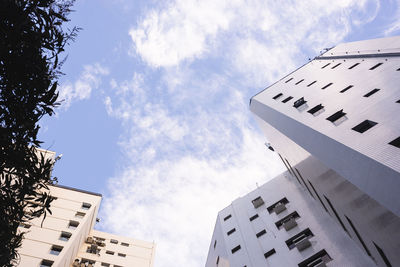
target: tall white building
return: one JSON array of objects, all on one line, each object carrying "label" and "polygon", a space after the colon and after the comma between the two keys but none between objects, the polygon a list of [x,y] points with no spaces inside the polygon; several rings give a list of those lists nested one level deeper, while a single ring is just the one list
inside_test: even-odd
[{"label": "tall white building", "polygon": [[[385,38],[341,44],[329,50],[270,86],[252,98],[250,102],[250,108],[269,142],[269,148],[277,152],[288,171],[303,190],[319,204],[322,210],[332,218],[340,229],[378,266],[400,266],[400,154],[400,37]],[[325,249],[333,260],[325,264],[329,266],[344,266],[337,263],[335,252]],[[287,186],[279,188],[280,193],[286,193]],[[233,261],[229,266],[242,266]]]},{"label": "tall white building", "polygon": [[26,224],[19,225],[20,231],[26,231],[21,247],[18,251],[21,257],[19,267],[46,267],[50,266],[57,267],[110,266],[117,267],[152,267],[154,263],[155,243],[142,241],[94,230],[94,226],[96,223],[97,215],[102,197],[100,194],[63,186],[50,186],[50,194],[57,198],[52,203],[51,208],[52,214],[48,214],[42,225],[42,218],[35,219]]}]

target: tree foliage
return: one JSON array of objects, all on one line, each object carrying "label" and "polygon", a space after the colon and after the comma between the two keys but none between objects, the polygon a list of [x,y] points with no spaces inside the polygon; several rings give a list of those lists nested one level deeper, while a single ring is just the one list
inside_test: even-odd
[{"label": "tree foliage", "polygon": [[53,116],[54,110],[59,104],[58,100],[57,80],[61,74],[60,69],[63,61],[59,58],[67,45],[76,35],[78,28],[65,29],[65,23],[69,21],[68,16],[71,11],[73,1],[37,0],[0,0],[0,187],[0,266],[12,266],[16,264],[19,258],[17,250],[20,246],[24,234],[18,230],[18,225],[51,212],[50,207],[53,197],[46,193],[47,185],[52,183],[54,179],[51,174],[54,160],[46,157],[37,149],[42,142],[38,140],[39,120],[46,115]]}]

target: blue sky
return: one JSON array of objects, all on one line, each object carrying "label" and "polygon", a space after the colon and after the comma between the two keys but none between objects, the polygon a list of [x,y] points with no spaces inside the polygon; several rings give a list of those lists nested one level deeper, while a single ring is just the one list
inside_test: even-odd
[{"label": "blue sky", "polygon": [[64,75],[61,80],[60,93],[64,100],[55,117],[44,118],[41,123],[40,138],[45,141],[43,147],[64,155],[56,165],[55,172],[61,184],[102,193],[104,197],[99,215],[102,220],[97,229],[157,242],[155,266],[204,266],[217,213],[235,199],[256,188],[256,183],[262,184],[284,170],[276,155],[265,148],[263,136],[248,109],[250,97],[315,56],[323,49],[343,42],[397,35],[400,33],[400,1],[273,1],[249,0],[211,1],[180,0],[172,1],[82,0],[76,2],[70,23],[83,28],[75,42],[68,47],[68,58],[63,68]]}]

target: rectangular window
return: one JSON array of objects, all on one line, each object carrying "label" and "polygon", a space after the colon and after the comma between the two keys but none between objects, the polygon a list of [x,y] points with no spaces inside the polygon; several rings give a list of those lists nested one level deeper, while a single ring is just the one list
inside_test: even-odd
[{"label": "rectangular window", "polygon": [[314,187],[312,183],[308,180],[309,183],[315,194],[319,200],[326,212],[329,213],[328,210],[322,200]]},{"label": "rectangular window", "polygon": [[215,250],[217,244],[217,240],[215,240],[214,244],[213,248],[214,247]]},{"label": "rectangular window", "polygon": [[353,85],[350,85],[348,86],[342,90],[341,89],[340,93],[344,93],[345,92],[353,87]]},{"label": "rectangular window", "polygon": [[301,174],[297,168],[295,168],[299,176],[303,182],[303,183],[305,186],[311,197],[312,196],[315,200],[315,198],[311,192],[309,188]]},{"label": "rectangular window", "polygon": [[118,256],[122,257],[126,257],[126,254],[120,253],[118,253]]},{"label": "rectangular window", "polygon": [[382,249],[374,242],[373,243],[374,245],[382,258],[387,267],[392,267],[392,266],[389,260]]},{"label": "rectangular window", "polygon": [[91,206],[91,204],[89,203],[84,202],[83,201],[82,206],[81,208],[85,210],[89,210]]},{"label": "rectangular window", "polygon": [[389,143],[389,144],[394,146],[400,148],[400,137],[399,137],[395,139],[390,142]]},{"label": "rectangular window", "polygon": [[63,248],[62,246],[52,245],[52,246],[50,250],[50,254],[55,255],[59,255],[61,252]]},{"label": "rectangular window", "polygon": [[320,68],[323,69],[331,64],[332,63],[328,63],[322,67]]},{"label": "rectangular window", "polygon": [[320,251],[311,256],[297,265],[300,267],[307,267],[322,266],[326,265],[323,263],[326,263],[330,261],[332,261],[332,259],[326,251],[325,249],[324,249]]},{"label": "rectangular window", "polygon": [[371,128],[377,124],[378,123],[373,121],[367,120],[364,121],[351,129],[360,133],[363,133]]},{"label": "rectangular window", "polygon": [[84,217],[85,215],[85,213],[81,212],[76,212],[75,216],[76,218],[80,218],[80,219]]},{"label": "rectangular window", "polygon": [[323,90],[331,86],[333,83],[328,83],[328,84],[321,88]]},{"label": "rectangular window", "polygon": [[286,83],[291,82],[289,81],[293,80],[293,78],[291,78],[286,81],[284,82]]},{"label": "rectangular window", "polygon": [[340,65],[342,64],[340,63],[339,63],[335,65],[330,69],[334,69]]},{"label": "rectangular window", "polygon": [[277,208],[275,207],[281,204],[285,205],[285,204],[289,203],[289,202],[285,196],[284,198],[283,198],[275,203],[268,207],[267,208],[268,212],[271,214],[273,211],[274,213],[274,209]]},{"label": "rectangular window", "polygon": [[280,93],[276,95],[272,98],[275,100],[276,100],[282,97],[283,95],[284,94]]},{"label": "rectangular window", "polygon": [[217,267],[219,263],[219,257],[218,255],[216,262]]},{"label": "rectangular window", "polygon": [[40,266],[41,267],[48,267],[52,266],[54,262],[49,260],[44,259],[44,260],[41,261]]},{"label": "rectangular window", "polygon": [[225,221],[231,218],[232,216],[230,214],[224,218],[224,222]]},{"label": "rectangular window", "polygon": [[231,250],[232,254],[233,254],[242,248],[241,247],[239,244],[238,246],[237,246]]},{"label": "rectangular window", "polygon": [[375,65],[368,70],[373,70],[377,68],[383,64],[384,63],[379,63]]},{"label": "rectangular window", "polygon": [[343,121],[347,120],[346,113],[343,112],[343,109],[342,109],[328,117],[327,120],[332,122],[335,126],[337,126],[343,122]]},{"label": "rectangular window", "polygon": [[324,112],[324,106],[321,104],[320,104],[316,106],[307,111],[309,113],[313,115],[313,116],[317,116],[323,112]]},{"label": "rectangular window", "polygon": [[261,196],[258,197],[252,200],[252,205],[253,203],[254,208],[257,208],[263,205],[264,203],[263,198],[262,200]]},{"label": "rectangular window", "polygon": [[293,107],[298,108],[304,104],[308,102],[304,100],[304,97],[301,97],[301,98],[295,101],[293,105]]},{"label": "rectangular window", "polygon": [[234,228],[229,231],[227,233],[228,236],[235,232],[237,230]]},{"label": "rectangular window", "polygon": [[286,98],[281,102],[285,103],[289,101],[294,97],[290,96]]},{"label": "rectangular window", "polygon": [[71,220],[70,221],[68,227],[70,229],[76,229],[78,227],[79,223],[79,222]]},{"label": "rectangular window", "polygon": [[265,234],[266,234],[266,230],[264,228],[263,230],[257,233],[256,236],[258,238]]},{"label": "rectangular window", "polygon": [[112,251],[108,251],[107,249],[106,254],[113,255],[114,255],[114,252]]},{"label": "rectangular window", "polygon": [[275,249],[271,249],[271,250],[265,253],[264,252],[264,257],[267,258],[271,256],[276,253]]},{"label": "rectangular window", "polygon": [[59,239],[60,240],[64,241],[68,241],[72,235],[71,233],[62,231]]},{"label": "rectangular window", "polygon": [[118,244],[118,240],[112,239],[110,239],[110,243],[117,244]]},{"label": "rectangular window", "polygon": [[324,195],[324,197],[332,210],[340,224],[345,232],[348,233],[348,231],[344,225],[336,210],[333,206],[329,199]]},{"label": "rectangular window", "polygon": [[396,103],[400,103],[400,99],[396,101]]},{"label": "rectangular window", "polygon": [[110,265],[111,264],[102,262],[101,265],[102,266],[106,267],[110,267]]},{"label": "rectangular window", "polygon": [[293,236],[287,240],[285,242],[289,249],[290,250],[296,247],[296,244],[303,245],[298,243],[302,241],[303,240],[308,239],[314,236],[314,235],[309,228],[308,228]]},{"label": "rectangular window", "polygon": [[299,214],[295,211],[293,212],[281,219],[276,222],[275,224],[277,228],[278,229],[279,229],[287,223],[292,220],[296,220],[296,219],[300,218]]},{"label": "rectangular window", "polygon": [[297,83],[294,84],[297,85],[304,81],[304,79],[299,80]]},{"label": "rectangular window", "polygon": [[316,83],[317,81],[316,80],[307,85],[307,87],[309,87]]},{"label": "rectangular window", "polygon": [[361,63],[355,63],[355,64],[348,68],[348,69],[352,69],[359,65]]},{"label": "rectangular window", "polygon": [[121,242],[121,245],[124,246],[129,247],[129,244],[127,243]]},{"label": "rectangular window", "polygon": [[256,214],[248,219],[251,221],[252,221],[259,217],[259,216],[260,215]]},{"label": "rectangular window", "polygon": [[381,89],[376,88],[372,90],[363,96],[364,97],[369,97],[379,91]]},{"label": "rectangular window", "polygon": [[371,254],[369,250],[366,246],[362,238],[361,237],[361,236],[350,219],[346,216],[345,216],[346,218],[353,230],[363,247],[368,255],[371,256]]}]

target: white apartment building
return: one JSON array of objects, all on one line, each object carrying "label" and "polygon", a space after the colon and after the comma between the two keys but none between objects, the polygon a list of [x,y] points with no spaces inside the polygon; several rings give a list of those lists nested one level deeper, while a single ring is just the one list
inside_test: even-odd
[{"label": "white apartment building", "polygon": [[52,202],[51,210],[53,214],[48,214],[41,228],[42,217],[33,220],[28,224],[21,225],[19,230],[27,232],[23,241],[22,246],[18,251],[21,257],[20,262],[18,266],[25,267],[69,267],[98,266],[129,267],[133,266],[142,267],[152,267],[154,262],[155,243],[142,241],[98,231],[94,229],[100,204],[102,198],[101,194],[86,191],[58,185],[50,186],[50,194],[58,198]]},{"label": "white apartment building", "polygon": [[[235,201],[219,214],[207,262],[207,266],[368,266],[372,264],[385,267],[400,266],[400,153],[400,37],[385,38],[341,44],[320,55],[251,98],[250,108],[268,141],[267,146],[278,154],[287,169],[287,179],[277,178],[241,199]],[[257,202],[258,194],[265,203],[251,213],[250,200]],[[248,219],[256,215],[261,218],[256,225]],[[283,214],[269,211],[282,208],[283,203],[286,209]],[[291,226],[295,220],[297,225],[286,232],[286,225]],[[305,243],[308,247],[302,250],[298,247]],[[277,222],[282,222],[284,230],[278,226]],[[357,245],[360,250],[355,250],[353,245]],[[361,250],[368,259],[361,256]]]},{"label": "white apartment building", "polygon": [[233,201],[231,205],[219,212],[211,242],[207,259],[206,267],[257,267],[261,266],[282,267],[297,266],[301,267],[322,266],[343,266],[364,267],[375,266],[374,262],[355,244],[349,236],[342,231],[327,213],[306,193],[304,188],[294,182],[295,178],[286,172],[263,185],[248,194]]}]

